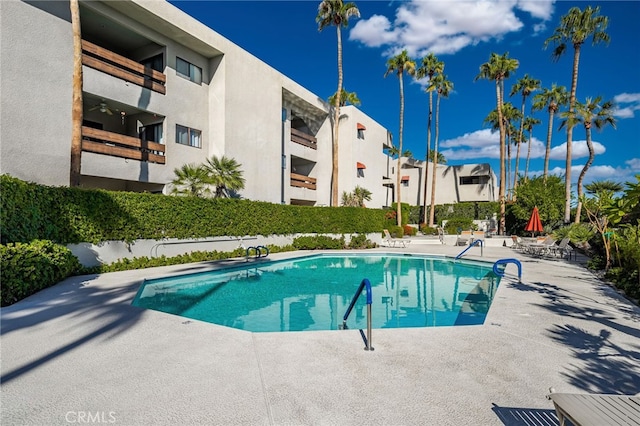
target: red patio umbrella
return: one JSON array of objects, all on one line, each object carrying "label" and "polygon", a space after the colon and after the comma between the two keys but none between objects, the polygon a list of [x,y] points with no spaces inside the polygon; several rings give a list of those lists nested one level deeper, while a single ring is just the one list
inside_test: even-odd
[{"label": "red patio umbrella", "polygon": [[544,230],[539,216],[539,212],[537,206],[535,206],[533,210],[530,218],[525,228],[525,232],[526,231],[532,232],[532,237],[534,233],[535,232],[541,232]]}]

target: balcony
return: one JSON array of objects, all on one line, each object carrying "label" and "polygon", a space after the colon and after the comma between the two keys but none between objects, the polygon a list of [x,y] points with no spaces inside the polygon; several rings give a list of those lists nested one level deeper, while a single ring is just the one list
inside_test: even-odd
[{"label": "balcony", "polygon": [[290,178],[290,185],[294,187],[305,188],[313,190],[316,190],[316,178],[311,177],[294,173],[291,173]]},{"label": "balcony", "polygon": [[293,128],[291,128],[291,141],[304,146],[308,147],[312,149],[317,150],[317,140],[315,137]]},{"label": "balcony", "polygon": [[156,142],[144,141],[138,138],[83,126],[82,129],[82,151],[90,152],[129,159],[154,163],[165,164],[165,146]]},{"label": "balcony", "polygon": [[166,94],[166,76],[162,73],[147,67],[137,62],[85,40],[82,40],[82,63],[84,65],[126,81],[162,94]]}]

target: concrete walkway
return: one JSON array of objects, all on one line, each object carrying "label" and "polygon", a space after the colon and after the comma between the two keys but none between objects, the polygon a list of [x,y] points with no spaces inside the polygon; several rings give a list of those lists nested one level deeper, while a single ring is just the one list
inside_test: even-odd
[{"label": "concrete walkway", "polygon": [[[640,392],[640,309],[623,298],[576,262],[539,259],[518,254],[508,247],[487,247],[482,258],[478,246],[471,249],[464,258],[490,260],[515,256],[523,262],[523,281],[518,283],[513,265],[507,268],[484,326],[373,330],[373,352],[364,351],[358,330],[278,333],[250,333],[129,306],[142,280],[171,273],[211,269],[213,262],[72,278],[1,311],[1,425],[42,425],[94,423],[129,425],[547,425],[556,421],[551,402],[545,398],[550,386],[559,392],[587,392],[633,394]],[[416,239],[406,248],[380,248],[375,251],[456,255],[463,247],[423,243]],[[273,254],[270,259],[285,258],[292,254]]]}]

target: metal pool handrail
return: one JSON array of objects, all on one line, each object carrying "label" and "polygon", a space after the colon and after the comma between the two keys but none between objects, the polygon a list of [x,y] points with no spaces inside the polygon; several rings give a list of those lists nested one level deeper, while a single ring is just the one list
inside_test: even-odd
[{"label": "metal pool handrail", "polygon": [[366,289],[367,318],[367,336],[365,336],[363,330],[359,330],[365,344],[365,350],[372,351],[375,349],[371,346],[372,314],[371,316],[372,308],[372,291],[370,281],[366,278],[362,280],[362,281],[354,295],[348,308],[343,318],[342,329],[348,329],[346,322],[358,298],[364,289]]},{"label": "metal pool handrail", "polygon": [[[519,282],[521,282],[522,274],[522,265],[520,261],[516,259],[512,258],[503,258],[505,259],[500,259],[495,262],[493,266],[493,272],[500,277],[504,277],[504,269],[506,269],[506,264],[511,263],[515,264],[518,269],[518,276]],[[501,269],[498,269],[498,265],[505,265],[505,268]]]},{"label": "metal pool handrail", "polygon": [[[268,247],[262,245],[258,246],[251,246],[246,248],[245,257],[247,261],[249,257],[250,250],[255,250],[255,258],[259,258],[268,256],[270,252],[268,248]],[[266,252],[263,256],[262,252],[263,248]]]},{"label": "metal pool handrail", "polygon": [[455,257],[456,260],[462,257],[464,253],[465,253],[473,247],[479,243],[480,244],[481,252],[481,258],[483,255],[483,247],[484,245],[483,240],[478,239],[478,240],[473,241],[471,244]]}]

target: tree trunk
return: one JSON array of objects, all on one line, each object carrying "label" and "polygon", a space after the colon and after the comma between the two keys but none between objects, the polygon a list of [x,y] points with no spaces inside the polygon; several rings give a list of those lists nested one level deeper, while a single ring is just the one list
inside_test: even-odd
[{"label": "tree trunk", "polygon": [[505,235],[506,229],[506,219],[505,221],[506,211],[505,189],[506,183],[505,152],[505,127],[503,122],[502,107],[502,93],[500,87],[500,79],[496,79],[496,88],[497,106],[499,127],[500,141],[500,175],[499,196],[500,212],[499,227],[498,231],[499,235]]},{"label": "tree trunk", "polygon": [[[571,203],[571,185],[572,143],[572,134],[573,126],[569,124],[567,128],[567,135],[565,175],[565,202],[564,223],[566,224],[570,223]],[[570,95],[569,114],[573,113],[575,107],[577,86],[580,49],[580,44],[574,44],[574,56],[572,78],[572,83]]]},{"label": "tree trunk", "polygon": [[586,135],[586,140],[589,152],[589,158],[580,173],[577,183],[577,187],[578,201],[574,223],[580,223],[580,219],[582,208],[582,203],[581,199],[583,194],[583,180],[585,176],[587,171],[593,163],[595,156],[595,154],[591,138],[591,130],[590,126],[587,122],[585,125]]},{"label": "tree trunk", "polygon": [[82,131],[83,109],[82,93],[83,89],[82,54],[82,43],[79,8],[78,0],[70,0],[70,5],[73,39],[73,65],[72,88],[72,111],[71,115],[72,121],[71,146],[70,159],[70,187],[76,187],[80,186],[82,142]]},{"label": "tree trunk", "polygon": [[399,76],[400,94],[400,111],[399,134],[399,148],[396,174],[397,172],[397,225],[402,227],[401,199],[401,162],[403,146],[403,129],[404,107],[403,79],[403,73],[401,72],[397,75]]},{"label": "tree trunk", "polygon": [[543,180],[545,183],[548,175],[549,161],[551,147],[551,143],[553,128],[554,110],[550,106],[549,111],[549,119],[547,135],[546,146],[544,165]]},{"label": "tree trunk", "polygon": [[439,118],[440,98],[440,93],[438,93],[436,104],[435,125],[434,153],[433,169],[432,174],[431,200],[430,213],[430,217],[429,226],[434,228],[435,222],[435,204],[437,171],[438,157],[439,126]]},{"label": "tree trunk", "polygon": [[340,25],[336,26],[337,30],[338,60],[338,85],[334,105],[333,141],[332,146],[332,165],[331,188],[331,206],[338,206],[338,180],[339,166],[338,162],[339,156],[339,143],[339,129],[340,101],[343,81],[342,62],[342,51],[341,34]]},{"label": "tree trunk", "polygon": [[428,115],[427,138],[427,145],[425,167],[425,177],[423,197],[423,223],[428,224],[427,213],[427,186],[428,182],[429,160],[429,155],[431,148],[431,133],[432,111],[433,107],[432,96],[432,91],[429,91],[429,108]]}]

